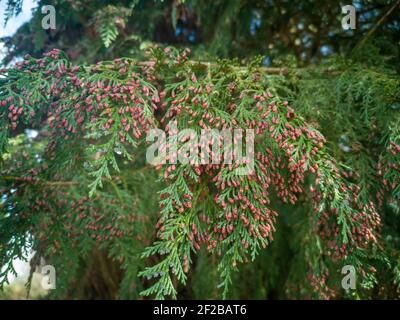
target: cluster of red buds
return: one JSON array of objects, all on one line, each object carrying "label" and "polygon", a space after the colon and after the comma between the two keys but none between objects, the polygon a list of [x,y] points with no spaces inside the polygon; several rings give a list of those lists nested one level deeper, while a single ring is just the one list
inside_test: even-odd
[{"label": "cluster of red buds", "polygon": [[[230,243],[236,231],[239,235],[243,252],[256,243],[265,246],[272,240],[278,213],[272,208],[271,198],[276,196],[285,203],[295,204],[305,192],[305,180],[309,177],[314,178],[314,183],[310,190],[317,204],[324,200],[318,189],[322,174],[324,137],[300,119],[286,101],[282,103],[268,91],[245,90],[236,83],[228,84],[227,89],[221,88],[210,79],[203,83],[194,72],[173,72],[176,79],[186,78],[181,84],[168,87],[163,91],[155,89],[162,86],[155,72],[156,68],[171,68],[188,63],[188,50],[179,53],[170,47],[163,50],[155,46],[150,49],[154,58],[149,64],[140,68],[127,60],[118,59],[110,63],[100,63],[91,68],[71,67],[59,50],[53,50],[37,60],[29,57],[16,65],[15,71],[22,79],[34,81],[32,75],[40,72],[46,80],[47,85],[37,85],[38,93],[22,87],[18,96],[0,96],[0,114],[6,115],[12,129],[17,128],[19,121],[43,113],[43,106],[53,137],[48,149],[54,151],[59,139],[79,139],[90,130],[99,131],[105,135],[116,132],[120,143],[138,141],[149,128],[155,128],[155,118],[161,118],[160,122],[169,133],[174,133],[166,121],[176,120],[178,129],[193,128],[197,130],[252,130],[255,134],[255,151],[243,158],[242,163],[235,162],[235,154],[228,155],[229,164],[223,161],[226,144],[223,138],[206,138],[194,144],[189,150],[191,154],[200,149],[200,162],[189,161],[189,169],[183,170],[185,179],[191,192],[200,184],[207,184],[211,199],[218,210],[211,218],[206,212],[188,226],[183,225],[188,239],[198,251],[202,243],[210,250],[218,250],[220,244]],[[320,213],[318,232],[329,248],[333,259],[339,259],[349,254],[354,247],[364,247],[377,241],[376,229],[381,225],[373,203],[361,205],[355,200],[349,200],[353,214],[350,218],[351,227],[348,244],[340,243],[341,231],[337,221],[338,209],[330,208]],[[87,232],[98,242],[131,234],[121,226],[118,219],[106,223],[96,207],[87,199],[82,199],[71,205],[72,212],[84,228],[75,230],[71,223],[67,228],[71,237]],[[172,208],[170,214],[183,215],[189,212],[205,195],[195,198],[181,187],[179,201],[171,198]],[[181,155],[176,151],[168,156],[169,162],[161,166],[165,180],[173,184],[179,167],[172,162]],[[58,211],[51,206],[69,206],[64,197],[55,194],[53,199],[60,199],[55,205],[44,201],[34,201],[32,211],[45,210],[51,213]],[[398,180],[388,180],[388,170],[399,170],[399,161],[392,161],[379,168],[382,173],[384,185],[395,189],[398,185]],[[238,168],[253,162],[254,168],[246,175],[231,174]],[[391,156],[398,160],[400,146],[392,142],[388,149]],[[340,192],[351,194],[357,199],[358,187],[348,187],[343,184]],[[228,90],[229,94],[222,100],[225,105],[218,104],[213,97],[222,95],[218,90]],[[160,219],[157,227],[161,238],[166,228],[167,219]],[[160,209],[164,211],[166,201],[173,195],[161,194]],[[242,139],[234,136],[233,145],[238,145]],[[335,169],[336,178],[340,178],[339,171]],[[187,269],[189,257],[183,262]],[[179,144],[186,144],[188,137]]]}]

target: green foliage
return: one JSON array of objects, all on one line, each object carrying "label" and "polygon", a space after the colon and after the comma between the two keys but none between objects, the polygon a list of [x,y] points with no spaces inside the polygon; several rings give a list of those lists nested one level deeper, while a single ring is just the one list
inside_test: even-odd
[{"label": "green foliage", "polygon": [[119,33],[118,28],[124,29],[126,25],[126,21],[132,13],[132,8],[127,8],[120,6],[109,5],[106,7],[98,11],[94,14],[93,22],[98,30],[105,47],[108,48],[111,44],[117,37]]}]

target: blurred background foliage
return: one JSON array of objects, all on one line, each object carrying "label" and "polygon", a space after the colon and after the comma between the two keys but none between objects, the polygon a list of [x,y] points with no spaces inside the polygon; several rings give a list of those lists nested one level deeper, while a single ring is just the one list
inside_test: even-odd
[{"label": "blurred background foliage", "polygon": [[[95,0],[38,0],[31,20],[23,25],[11,36],[0,39],[6,49],[3,65],[11,64],[27,54],[37,57],[54,48],[64,50],[73,62],[89,64],[126,56],[144,60],[144,50],[151,44],[171,45],[181,48],[191,47],[192,59],[212,62],[222,58],[235,59],[239,64],[254,61],[265,67],[278,67],[286,71],[276,75],[264,75],[261,80],[290,102],[294,109],[323,133],[329,142],[332,154],[355,171],[354,181],[361,186],[365,197],[375,196],[382,184],[377,167],[390,141],[399,141],[400,83],[400,0],[352,1],[357,10],[357,29],[343,31],[341,6],[352,3],[344,1],[292,0],[135,0],[117,1]],[[85,198],[87,181],[80,171],[67,178],[74,183],[67,185],[52,185],[51,181],[25,191],[18,200],[28,206],[45,195],[48,204],[38,202],[36,209],[49,216],[42,229],[35,234],[36,239],[48,239],[49,225],[60,224],[59,228],[51,227],[53,243],[37,242],[19,220],[9,225],[0,224],[0,241],[13,239],[19,257],[25,257],[24,249],[33,247],[42,256],[50,256],[52,248],[66,247],[62,255],[51,254],[51,263],[57,266],[58,287],[48,298],[139,298],[138,292],[147,286],[146,280],[137,278],[137,272],[143,268],[145,262],[139,259],[139,254],[154,238],[158,195],[153,191],[161,189],[156,172],[146,167],[141,156],[134,164],[125,163],[119,175],[106,184],[96,199]],[[253,263],[245,264],[235,276],[229,298],[324,298],[324,291],[303,275],[310,273],[317,276],[325,274],[317,239],[310,226],[310,209],[300,203],[295,206],[278,205],[283,213],[279,217],[274,241]],[[336,298],[399,298],[400,256],[399,189],[397,184],[394,193],[385,195],[383,207],[378,211],[383,221],[382,240],[383,253],[363,258],[366,265],[375,268],[351,294],[337,288]],[[216,261],[204,251],[199,252],[186,287],[179,289],[179,298],[218,298]],[[24,175],[29,166],[36,167],[35,159],[47,141],[46,132],[41,132],[33,138],[22,130],[12,141],[10,155],[4,167],[15,166],[14,176]],[[82,230],[87,230],[87,222],[104,217],[104,228],[118,220],[126,236],[101,243],[91,236],[91,228],[78,244],[68,243],[63,225],[69,221],[69,214],[82,218]],[[55,5],[57,15],[57,30],[44,30],[41,26],[42,14],[40,8],[49,4]],[[22,0],[7,0],[6,18],[18,15],[21,10]],[[143,218],[135,224],[135,234],[142,234],[141,239],[129,239],[132,226],[129,216],[130,211],[140,212]],[[340,267],[329,281],[339,286]],[[5,291],[5,298],[17,298],[18,294]],[[4,176],[0,183],[0,189],[8,185]]]}]

